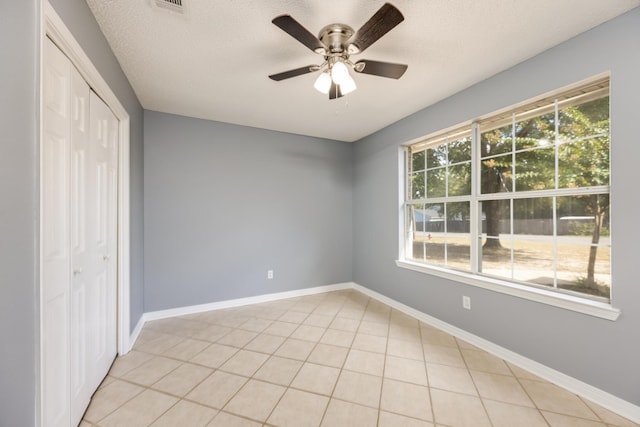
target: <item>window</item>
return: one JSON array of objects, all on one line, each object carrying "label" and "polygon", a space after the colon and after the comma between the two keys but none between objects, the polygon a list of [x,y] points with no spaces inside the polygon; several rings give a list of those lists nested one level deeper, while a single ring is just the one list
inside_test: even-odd
[{"label": "window", "polygon": [[609,303],[611,289],[610,256],[609,178],[610,174],[609,82],[606,78],[541,99],[431,137],[407,147],[402,260],[434,268],[466,273],[508,286],[514,283]]}]

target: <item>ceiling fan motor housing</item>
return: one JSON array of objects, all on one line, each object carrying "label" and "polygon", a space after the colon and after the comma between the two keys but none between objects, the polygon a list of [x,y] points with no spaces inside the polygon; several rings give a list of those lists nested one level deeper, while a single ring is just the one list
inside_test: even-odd
[{"label": "ceiling fan motor housing", "polygon": [[404,20],[402,13],[390,3],[386,3],[356,32],[347,24],[335,23],[325,26],[316,37],[292,17],[286,14],[278,16],[271,21],[273,23],[312,51],[324,57],[324,62],[320,65],[309,65],[268,76],[273,80],[278,81],[317,71],[323,71],[314,85],[321,93],[327,93],[324,89],[328,72],[332,80],[328,89],[329,99],[339,98],[355,89],[355,83],[348,73],[348,67],[359,73],[396,79],[400,78],[407,69],[407,65],[363,59],[354,63],[350,61],[349,56],[361,53]]},{"label": "ceiling fan motor housing", "polygon": [[323,27],[318,36],[322,43],[327,47],[330,54],[342,54],[347,52],[347,41],[354,35],[354,30],[349,26],[345,24],[335,23]]}]

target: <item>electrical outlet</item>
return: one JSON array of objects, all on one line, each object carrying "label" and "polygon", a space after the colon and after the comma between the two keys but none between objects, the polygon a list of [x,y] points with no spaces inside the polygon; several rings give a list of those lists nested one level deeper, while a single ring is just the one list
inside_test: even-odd
[{"label": "electrical outlet", "polygon": [[463,302],[462,303],[464,309],[471,310],[471,301],[470,297],[467,296],[463,296],[462,299]]},{"label": "electrical outlet", "polygon": [[267,273],[267,279],[273,279],[274,277],[274,271],[272,270],[268,270]]}]

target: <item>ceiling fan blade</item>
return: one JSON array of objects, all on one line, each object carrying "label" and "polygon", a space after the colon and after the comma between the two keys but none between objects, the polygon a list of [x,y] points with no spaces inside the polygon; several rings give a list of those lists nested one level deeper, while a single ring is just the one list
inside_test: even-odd
[{"label": "ceiling fan blade", "polygon": [[294,77],[315,71],[316,66],[312,65],[302,67],[271,75],[269,75],[269,78],[276,81],[280,81],[286,79]]},{"label": "ceiling fan blade", "polygon": [[343,95],[341,91],[340,86],[332,82],[331,85],[329,93],[329,99],[334,99],[342,97]]},{"label": "ceiling fan blade", "polygon": [[405,19],[404,16],[396,7],[389,3],[385,3],[357,32],[351,45],[357,48],[351,48],[350,53],[355,53],[362,52]]},{"label": "ceiling fan blade", "polygon": [[285,14],[277,17],[272,20],[272,23],[279,27],[308,48],[314,52],[322,54],[326,53],[326,46],[316,37],[305,28],[302,25],[289,15]]},{"label": "ceiling fan blade", "polygon": [[[378,76],[399,79],[404,74],[409,65],[367,60],[361,60],[356,63],[354,67],[356,72]],[[358,69],[363,65],[358,65],[363,63],[364,67],[359,72]]]}]

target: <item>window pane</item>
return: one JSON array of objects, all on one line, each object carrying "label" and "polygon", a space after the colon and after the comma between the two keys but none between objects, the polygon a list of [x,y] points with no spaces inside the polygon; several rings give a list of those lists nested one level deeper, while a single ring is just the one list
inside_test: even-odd
[{"label": "window pane", "polygon": [[508,125],[503,127],[484,132],[481,135],[481,156],[482,158],[499,154],[510,152],[512,151],[512,125]]},{"label": "window pane", "polygon": [[558,250],[558,286],[559,288],[581,293],[609,298],[610,296],[610,248],[606,246],[595,246],[571,244],[572,238],[563,237],[559,239]]},{"label": "window pane", "polygon": [[445,265],[445,236],[444,229],[445,211],[443,203],[435,204],[425,205],[423,215],[425,222],[423,237],[425,252],[424,257],[429,264]]},{"label": "window pane", "polygon": [[444,203],[439,203],[435,204],[426,205],[422,214],[425,222],[424,231],[431,233],[444,233]]},{"label": "window pane", "polygon": [[447,233],[469,233],[470,229],[470,223],[469,218],[470,210],[470,206],[469,202],[456,202],[452,203],[447,203]]},{"label": "window pane", "polygon": [[421,151],[419,152],[413,153],[411,157],[411,162],[412,170],[413,172],[423,170],[425,169],[425,151]]},{"label": "window pane", "polygon": [[484,274],[495,276],[506,279],[512,279],[511,250],[511,239],[486,236],[482,241],[480,249],[481,257],[480,271]]},{"label": "window pane", "polygon": [[[610,220],[608,187],[610,182],[610,149],[608,80],[604,78],[485,117],[479,122],[480,133],[472,132],[472,126],[459,127],[453,131],[442,132],[416,144],[408,164],[407,201],[420,196],[419,204],[411,213],[412,228],[407,230],[405,253],[419,262],[467,271],[476,270],[483,275],[598,300],[608,299],[610,295]],[[478,226],[477,235],[470,235],[471,224]]]},{"label": "window pane", "polygon": [[409,241],[410,239],[408,248],[411,259],[418,260],[423,260],[425,252],[424,247],[424,230],[425,226],[424,217],[424,205],[407,205],[407,234]]},{"label": "window pane", "polygon": [[[482,202],[480,207],[483,216],[482,227],[483,238],[479,249],[481,254],[480,259],[481,263],[480,268],[483,273],[510,279],[512,274],[511,261],[510,216],[510,200],[489,200]],[[502,240],[499,235],[503,236]]]},{"label": "window pane", "polygon": [[427,263],[435,265],[445,265],[445,240],[444,233],[429,233],[426,238],[427,239],[425,244],[426,252],[426,256],[425,256]]},{"label": "window pane", "polygon": [[[596,194],[594,195],[574,196],[558,197],[556,202],[557,206],[557,231],[559,236],[565,235],[583,239],[579,243],[586,244],[608,242],[609,232],[609,194]],[[606,236],[607,240],[603,240]]]},{"label": "window pane", "polygon": [[552,144],[555,139],[555,114],[551,105],[546,110],[551,109],[552,112],[522,121],[518,121],[515,126],[515,140],[516,150],[538,147],[543,147]]},{"label": "window pane", "polygon": [[[552,197],[546,197],[544,198],[518,199],[514,200],[514,222],[513,226],[515,235],[553,236],[553,220]],[[551,253],[547,253],[546,257],[552,257]]]},{"label": "window pane", "polygon": [[555,188],[555,147],[537,149],[516,153],[516,191],[522,191],[551,189]]},{"label": "window pane", "polygon": [[470,269],[470,238],[468,234],[466,235],[461,235],[447,236],[447,266],[453,268],[460,270],[469,271]]},{"label": "window pane", "polygon": [[[481,208],[483,215],[482,228],[482,232],[488,239],[497,239],[500,234],[510,234],[511,230],[510,223],[510,200],[488,200],[481,203]],[[485,243],[485,246],[495,247],[500,242],[496,240],[489,243]]]},{"label": "window pane", "polygon": [[456,202],[446,204],[447,214],[446,220],[447,224],[447,239],[446,243],[447,247],[447,264],[449,267],[466,270],[470,270],[470,246],[471,242],[470,237],[470,202]]},{"label": "window pane", "polygon": [[558,285],[562,288],[578,292],[609,297],[610,287],[610,242],[609,219],[609,194],[604,194],[594,195],[563,197],[558,197],[557,201],[558,261]]},{"label": "window pane", "polygon": [[439,168],[441,169],[427,170],[427,197],[431,198],[438,197],[445,197],[445,186],[446,168]]},{"label": "window pane", "polygon": [[416,236],[412,243],[412,254],[411,259],[415,261],[422,261],[422,262],[426,261],[426,243],[422,236]]},{"label": "window pane", "polygon": [[562,188],[575,188],[604,185],[609,185],[610,155],[609,146],[610,140],[607,135],[606,137],[588,139],[576,142],[566,143],[559,146],[559,186]]},{"label": "window pane", "polygon": [[430,148],[426,150],[427,168],[434,168],[438,167],[445,166],[447,162],[446,163],[447,152],[446,154],[447,144],[441,144],[437,146]]},{"label": "window pane", "polygon": [[411,199],[420,199],[425,197],[425,171],[411,174],[411,177],[409,193]]},{"label": "window pane", "polygon": [[471,195],[471,162],[448,167],[448,196],[452,196]]},{"label": "window pane", "polygon": [[481,188],[483,194],[506,192],[512,191],[512,154],[506,155],[484,160],[482,161],[481,170]]},{"label": "window pane", "polygon": [[553,287],[554,283],[554,262],[553,264],[554,244],[551,238],[547,240],[538,240],[534,241],[528,240],[513,240],[514,250],[513,278],[516,280]]},{"label": "window pane", "polygon": [[609,96],[598,99],[578,105],[564,108],[559,111],[559,136],[562,141],[569,141],[598,135],[609,134]]},{"label": "window pane", "polygon": [[425,222],[429,221],[425,217],[425,212],[424,205],[412,205],[412,216],[411,221],[412,219],[413,232],[421,232],[425,230]]},{"label": "window pane", "polygon": [[471,160],[471,137],[449,142],[448,151],[448,158],[449,164],[459,163]]}]

